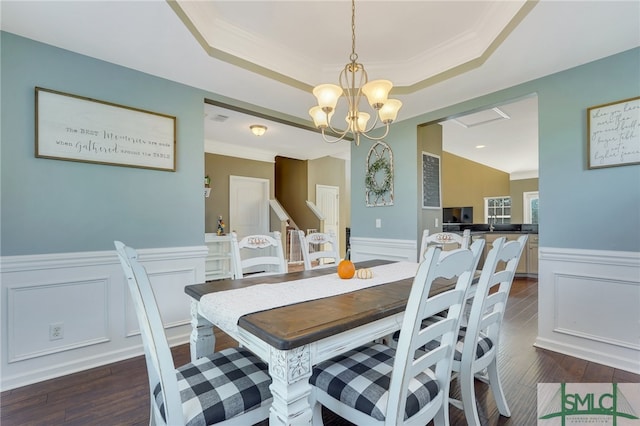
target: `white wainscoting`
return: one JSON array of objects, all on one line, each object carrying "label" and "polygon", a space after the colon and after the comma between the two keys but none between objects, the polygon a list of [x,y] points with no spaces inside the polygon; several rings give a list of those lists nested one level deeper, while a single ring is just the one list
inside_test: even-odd
[{"label": "white wainscoting", "polygon": [[539,252],[539,278],[538,336],[535,346],[563,353],[568,355],[640,374],[640,253],[548,248],[540,247]]},{"label": "white wainscoting", "polygon": [[350,237],[350,247],[351,260],[355,262],[370,260],[375,259],[380,259],[396,261],[404,261],[417,262],[417,240],[382,239],[374,238]]},{"label": "white wainscoting", "polygon": [[[2,291],[0,308],[2,313],[0,333],[1,353],[1,380],[0,387],[2,391],[106,364],[143,354],[137,321],[120,264],[114,251],[2,257],[0,270]],[[163,319],[170,345],[188,343],[190,330],[190,299],[184,292],[185,284],[203,282],[205,278],[205,260],[208,247],[204,246],[138,250],[139,258],[147,269]],[[51,324],[62,325],[62,338],[50,340],[50,328]]]}]

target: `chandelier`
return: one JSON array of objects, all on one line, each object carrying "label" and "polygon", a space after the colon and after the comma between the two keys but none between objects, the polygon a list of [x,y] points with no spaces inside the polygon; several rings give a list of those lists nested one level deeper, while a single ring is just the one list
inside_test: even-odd
[{"label": "chandelier", "polygon": [[[395,99],[388,99],[388,95],[393,85],[389,80],[380,80],[368,81],[367,73],[363,65],[357,62],[358,56],[355,51],[355,0],[352,0],[352,51],[349,62],[340,73],[339,78],[340,86],[332,84],[322,84],[315,87],[312,92],[317,99],[318,105],[310,109],[309,113],[313,120],[316,127],[321,130],[325,142],[333,143],[342,140],[351,132],[357,146],[359,144],[361,135],[371,140],[381,140],[389,134],[389,126],[396,118],[402,102]],[[345,119],[348,127],[344,130],[338,130],[332,126],[331,122],[338,100],[343,94],[347,102],[348,111]],[[371,114],[359,110],[363,93],[376,116],[375,120],[371,126],[367,128]],[[379,121],[386,126],[384,134],[378,137],[374,137],[369,134],[376,126]],[[328,128],[337,136],[334,140],[329,139],[324,132]]]}]

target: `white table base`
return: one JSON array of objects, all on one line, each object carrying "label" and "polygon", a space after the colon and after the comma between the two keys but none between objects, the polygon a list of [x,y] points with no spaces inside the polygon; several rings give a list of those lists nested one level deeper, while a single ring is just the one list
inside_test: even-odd
[{"label": "white table base", "polygon": [[[230,330],[222,330],[258,356],[269,365],[269,372],[273,381],[270,387],[273,397],[269,421],[269,425],[311,425],[312,413],[308,398],[311,391],[311,386],[308,381],[314,365],[327,359],[344,353],[359,346],[391,334],[400,328],[404,312],[398,314],[340,333],[310,344],[288,350],[278,350],[254,335],[241,328]],[[191,353],[192,360],[212,354],[215,346],[215,337],[212,324],[198,312],[198,301],[193,300],[191,312],[192,316]]]}]

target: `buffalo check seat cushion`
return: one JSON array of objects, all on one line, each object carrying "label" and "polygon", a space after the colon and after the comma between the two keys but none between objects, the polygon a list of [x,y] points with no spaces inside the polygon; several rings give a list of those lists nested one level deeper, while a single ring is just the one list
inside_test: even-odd
[{"label": "buffalo check seat cushion", "polygon": [[[385,345],[376,344],[358,348],[319,364],[313,370],[310,383],[333,398],[376,419],[384,421],[388,397],[388,393],[395,354],[395,350]],[[433,374],[429,369],[414,378],[410,383],[405,412],[405,419],[411,417],[438,395],[440,387]]]},{"label": "buffalo check seat cushion", "polygon": [[[215,353],[214,356],[202,358],[176,369],[178,384],[184,412],[185,424],[190,426],[214,424],[271,403],[271,395],[269,389],[271,379],[268,374],[267,365],[246,349],[236,348],[230,348]],[[154,390],[155,402],[158,406],[163,417],[166,421],[163,398],[159,383]]]},{"label": "buffalo check seat cushion", "polygon": [[[478,338],[478,342],[476,346],[476,359],[479,359],[491,350],[494,345],[492,340],[488,336],[481,332],[480,331]],[[458,335],[454,355],[454,360],[460,362],[462,358],[462,354],[467,327],[461,325]],[[424,348],[427,350],[432,350],[439,345],[439,341],[433,341],[426,344]],[[430,321],[428,318],[423,321],[423,328],[433,323],[435,321]],[[399,331],[396,331],[393,335],[393,340],[397,343],[399,336]]]}]

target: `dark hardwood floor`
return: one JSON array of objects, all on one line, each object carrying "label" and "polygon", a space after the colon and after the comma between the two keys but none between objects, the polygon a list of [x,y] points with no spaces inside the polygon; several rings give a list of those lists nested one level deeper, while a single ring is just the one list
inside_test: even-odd
[{"label": "dark hardwood floor", "polygon": [[[0,422],[1,426],[54,425],[148,425],[149,403],[146,366],[143,356],[59,378],[0,393]],[[480,382],[475,385],[482,424],[491,425],[526,426],[536,424],[536,385],[542,382],[640,382],[639,375],[533,347],[537,331],[537,280],[517,279],[513,284],[503,327],[500,356],[503,384],[512,413],[512,418],[500,417],[488,387]],[[189,361],[189,345],[182,345],[173,349],[175,364],[180,365]],[[351,424],[326,410],[323,416],[328,426],[345,426]],[[451,425],[465,425],[464,415],[458,409],[450,408]],[[217,333],[217,350],[237,344],[226,335]],[[457,384],[454,380],[451,393],[452,397],[459,397]],[[267,425],[264,421],[260,426]]]}]

